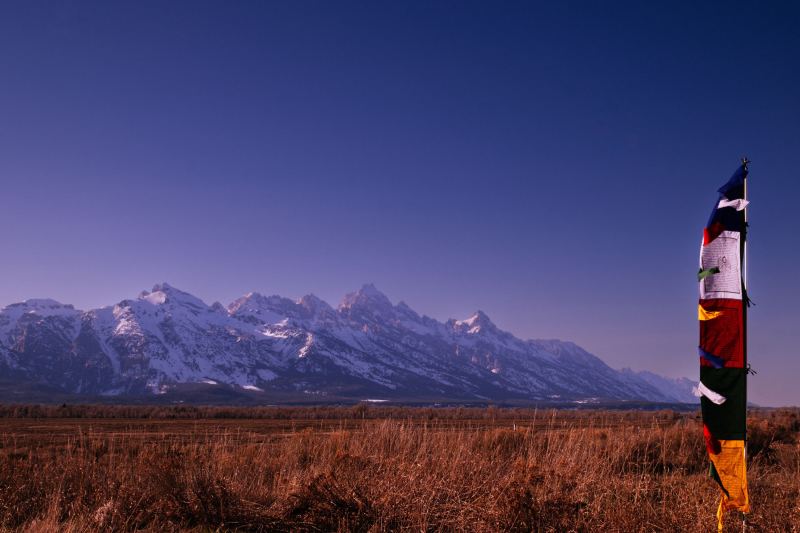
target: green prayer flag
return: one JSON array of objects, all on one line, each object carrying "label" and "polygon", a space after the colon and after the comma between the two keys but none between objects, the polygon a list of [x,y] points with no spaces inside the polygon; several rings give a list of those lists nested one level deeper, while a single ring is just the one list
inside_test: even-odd
[{"label": "green prayer flag", "polygon": [[700,269],[698,272],[698,281],[702,280],[710,275],[716,274],[720,272],[720,271],[719,267],[711,267],[713,268],[705,269],[706,270]]}]

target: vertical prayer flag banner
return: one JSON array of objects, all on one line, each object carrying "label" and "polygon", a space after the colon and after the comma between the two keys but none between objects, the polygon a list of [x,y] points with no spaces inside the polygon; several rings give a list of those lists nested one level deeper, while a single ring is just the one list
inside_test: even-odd
[{"label": "vertical prayer flag banner", "polygon": [[721,500],[717,511],[718,529],[722,533],[724,513],[728,510],[750,511],[746,474],[746,378],[747,374],[746,331],[747,293],[743,275],[743,263],[746,232],[746,178],[748,173],[746,159],[729,181],[718,190],[719,194],[703,234],[698,275],[699,291],[698,319],[700,327],[699,351],[700,363],[700,383],[696,391],[701,397],[704,436],[710,460],[710,475],[718,484],[721,490]]}]

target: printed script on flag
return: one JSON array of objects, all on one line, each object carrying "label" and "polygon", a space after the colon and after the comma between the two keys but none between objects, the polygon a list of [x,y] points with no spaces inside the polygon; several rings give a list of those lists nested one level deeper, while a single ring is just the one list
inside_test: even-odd
[{"label": "printed script on flag", "polygon": [[733,231],[724,231],[712,241],[706,245],[701,247],[701,270],[717,267],[720,271],[715,275],[704,278],[700,284],[701,299],[741,299],[740,245],[740,233]]}]

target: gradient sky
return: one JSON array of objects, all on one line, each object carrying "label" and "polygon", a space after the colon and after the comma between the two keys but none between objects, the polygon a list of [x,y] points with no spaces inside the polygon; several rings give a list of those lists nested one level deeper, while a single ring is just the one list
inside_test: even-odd
[{"label": "gradient sky", "polygon": [[0,4],[0,203],[2,266],[0,305],[45,295],[84,308],[113,304],[165,280],[206,300],[228,302],[249,290],[295,297],[312,292],[334,304],[365,282],[435,318],[464,317],[481,308],[501,327],[522,337],[572,339],[612,365],[697,378],[696,275],[701,232],[721,184],[732,174],[744,153],[750,158],[751,267],[750,361],[759,374],[750,380],[751,400],[767,405],[800,404],[800,286],[797,187],[800,175],[800,3],[533,2],[34,2],[26,0]]}]

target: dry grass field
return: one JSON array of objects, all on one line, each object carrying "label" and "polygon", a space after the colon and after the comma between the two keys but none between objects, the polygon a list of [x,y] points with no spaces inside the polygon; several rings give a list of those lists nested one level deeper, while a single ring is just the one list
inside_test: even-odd
[{"label": "dry grass field", "polygon": [[[718,490],[707,476],[707,462],[697,413],[634,411],[363,407],[317,408],[68,407],[0,406],[0,530],[9,531],[493,531],[714,531]],[[800,413],[792,410],[758,411],[750,414],[749,473],[753,511],[747,518],[747,531],[782,532],[800,530]],[[731,532],[742,530],[742,516],[730,512],[726,525]]]}]

